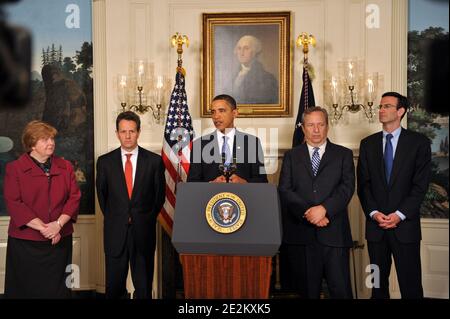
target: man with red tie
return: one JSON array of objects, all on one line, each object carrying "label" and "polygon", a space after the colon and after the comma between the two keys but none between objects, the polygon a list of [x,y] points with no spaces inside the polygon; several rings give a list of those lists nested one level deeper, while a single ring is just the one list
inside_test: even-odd
[{"label": "man with red tie", "polygon": [[114,150],[99,157],[97,163],[97,176],[96,181],[98,201],[104,216],[104,244],[106,271],[106,297],[111,299],[124,298],[128,295],[126,288],[126,280],[130,265],[132,279],[135,290],[134,299],[151,299],[152,293],[153,268],[156,239],[156,218],[162,207],[165,199],[165,182],[163,161],[160,156],[137,145],[140,132],[140,119],[138,115],[130,111],[119,113],[116,121],[116,134],[121,146]]}]

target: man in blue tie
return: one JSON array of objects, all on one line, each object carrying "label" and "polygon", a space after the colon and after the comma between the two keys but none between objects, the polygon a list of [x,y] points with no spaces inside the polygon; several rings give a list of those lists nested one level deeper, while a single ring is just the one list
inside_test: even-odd
[{"label": "man in blue tie", "polygon": [[358,193],[366,218],[366,237],[371,264],[379,272],[379,276],[374,276],[374,281],[372,289],[372,298],[389,298],[389,277],[393,255],[402,298],[423,298],[423,291],[421,277],[420,242],[421,238],[420,219],[420,207],[428,188],[431,169],[431,153],[430,140],[421,134],[402,128],[400,123],[408,109],[409,103],[406,97],[396,92],[383,93],[379,108],[379,117],[383,130],[366,138],[361,141],[357,172],[358,176]]},{"label": "man in blue tie", "polygon": [[234,98],[224,93],[213,98],[210,109],[213,123],[216,128],[215,132],[205,135],[194,141],[191,153],[191,162],[187,182],[208,182],[223,183],[228,182],[220,169],[221,166],[226,167],[233,165],[236,171],[229,177],[229,183],[267,183],[267,178],[264,166],[264,156],[261,145],[260,140],[255,136],[241,132],[235,128],[234,121],[238,114],[237,105]]},{"label": "man in blue tie", "polygon": [[322,282],[322,277],[326,279],[331,298],[352,298],[349,262],[349,252],[352,245],[352,240],[347,208],[354,192],[355,184],[355,176],[353,158],[353,154],[351,150],[333,143],[327,138],[328,128],[328,115],[326,109],[319,107],[312,107],[305,110],[302,120],[302,127],[306,142],[285,153],[279,181],[279,191],[282,202],[287,209],[283,211],[283,241],[286,251],[287,265],[293,286],[302,297],[316,299],[320,297]]}]

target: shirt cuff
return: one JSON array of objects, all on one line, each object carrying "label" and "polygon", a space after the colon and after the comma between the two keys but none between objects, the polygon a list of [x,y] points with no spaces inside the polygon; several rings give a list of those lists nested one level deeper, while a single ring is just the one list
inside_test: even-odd
[{"label": "shirt cuff", "polygon": [[395,213],[395,214],[399,216],[402,221],[406,219],[406,216],[404,214],[397,210]]},{"label": "shirt cuff", "polygon": [[379,211],[375,210],[371,212],[370,212],[369,216],[373,219],[373,217],[375,214],[376,213]]}]

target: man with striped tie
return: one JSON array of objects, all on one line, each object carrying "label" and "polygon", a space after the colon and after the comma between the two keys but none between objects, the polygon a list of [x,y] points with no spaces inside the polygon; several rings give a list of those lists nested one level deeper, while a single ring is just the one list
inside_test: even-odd
[{"label": "man with striped tie", "polygon": [[299,292],[302,297],[315,299],[320,297],[322,279],[325,277],[331,298],[352,298],[349,262],[349,251],[352,244],[352,240],[347,210],[347,206],[353,196],[355,185],[355,177],[352,151],[344,147],[334,144],[327,139],[328,127],[328,115],[326,109],[319,107],[310,107],[305,110],[302,119],[302,127],[305,137],[305,142],[285,153],[279,181],[279,190],[281,199],[287,208],[283,213],[283,242],[286,246],[287,260],[293,286]]},{"label": "man with striped tie", "polygon": [[111,299],[127,298],[126,282],[129,266],[131,270],[131,276],[135,290],[134,299],[151,299],[154,262],[154,254],[156,242],[156,219],[161,209],[165,199],[165,184],[164,167],[161,156],[138,146],[138,140],[140,133],[140,118],[136,113],[129,111],[118,114],[116,121],[116,134],[121,147],[99,157],[97,161],[97,176],[96,181],[98,201],[104,217],[104,244],[106,272],[106,298]]}]

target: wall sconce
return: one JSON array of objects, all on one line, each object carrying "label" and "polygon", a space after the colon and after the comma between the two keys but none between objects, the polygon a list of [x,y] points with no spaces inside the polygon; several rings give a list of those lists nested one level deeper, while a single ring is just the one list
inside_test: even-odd
[{"label": "wall sconce", "polygon": [[362,111],[369,123],[373,123],[377,108],[373,108],[374,100],[377,96],[380,81],[378,73],[367,74],[364,70],[364,60],[349,59],[347,60],[338,62],[338,76],[331,76],[331,78],[325,81],[324,86],[326,105],[329,105],[331,121],[332,124],[336,124],[346,112],[355,113]]},{"label": "wall sconce", "polygon": [[170,85],[170,79],[160,75],[154,76],[154,65],[143,60],[137,60],[129,64],[129,74],[118,74],[115,83],[118,100],[119,100],[122,112],[127,110],[143,114],[150,111],[157,124],[160,124],[163,116],[163,110],[162,105],[166,104],[169,93]]}]

